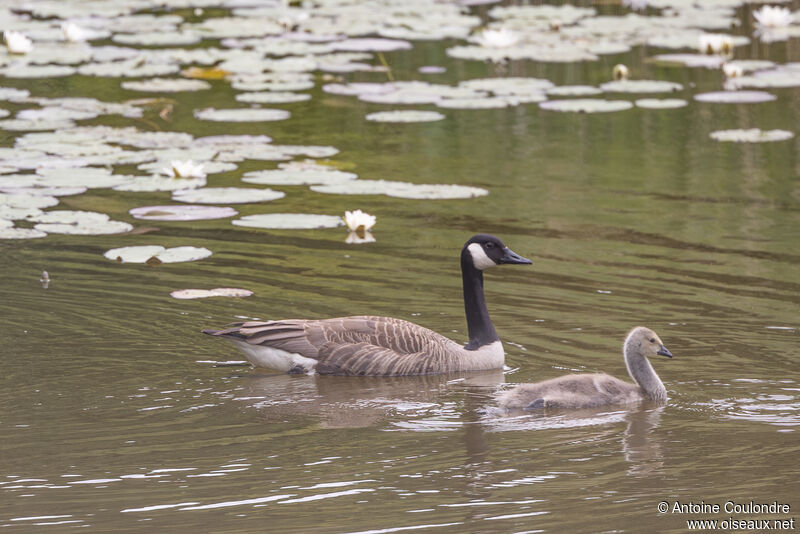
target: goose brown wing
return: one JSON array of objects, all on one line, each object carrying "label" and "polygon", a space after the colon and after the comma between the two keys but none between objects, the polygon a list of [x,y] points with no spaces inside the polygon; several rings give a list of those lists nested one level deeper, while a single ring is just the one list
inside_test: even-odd
[{"label": "goose brown wing", "polygon": [[461,349],[457,344],[435,332],[404,320],[386,317],[366,316],[352,316],[321,320],[304,320],[254,321],[234,324],[223,330],[209,333],[242,341],[252,345],[264,345],[318,360],[317,372],[324,374],[372,375],[393,375],[422,374],[438,372],[454,350]]}]

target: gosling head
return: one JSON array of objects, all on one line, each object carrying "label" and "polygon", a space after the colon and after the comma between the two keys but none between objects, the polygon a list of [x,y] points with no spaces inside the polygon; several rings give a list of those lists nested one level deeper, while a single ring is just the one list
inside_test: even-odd
[{"label": "gosling head", "polygon": [[480,271],[502,264],[532,264],[531,260],[522,257],[517,254],[504,245],[500,239],[492,235],[486,234],[477,234],[468,240],[462,250],[462,263],[467,262]]},{"label": "gosling head", "polygon": [[672,354],[665,346],[657,334],[652,330],[642,326],[638,326],[631,330],[625,341],[625,348],[646,357],[658,355],[673,358]]}]

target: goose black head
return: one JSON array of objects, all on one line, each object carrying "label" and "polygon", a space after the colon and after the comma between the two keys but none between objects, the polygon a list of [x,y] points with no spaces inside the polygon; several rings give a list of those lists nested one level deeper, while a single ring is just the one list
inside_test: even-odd
[{"label": "goose black head", "polygon": [[467,241],[462,251],[462,261],[466,260],[470,262],[472,266],[481,271],[494,266],[504,264],[532,264],[531,260],[522,257],[517,254],[504,245],[500,239],[492,235],[486,234],[477,234]]}]

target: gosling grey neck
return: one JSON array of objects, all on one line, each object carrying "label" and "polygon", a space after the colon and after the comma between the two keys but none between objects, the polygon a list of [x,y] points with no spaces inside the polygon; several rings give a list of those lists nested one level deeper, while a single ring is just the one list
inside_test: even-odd
[{"label": "gosling grey neck", "polygon": [[468,329],[469,341],[464,349],[471,350],[476,350],[482,346],[498,341],[499,337],[490,319],[485,300],[482,271],[474,266],[472,255],[466,246],[462,251],[461,260],[463,291],[466,318]]},{"label": "gosling grey neck", "polygon": [[634,340],[629,337],[625,341],[623,348],[624,358],[627,370],[632,379],[640,386],[646,396],[654,400],[663,401],[667,399],[667,392],[665,387],[646,356],[641,353]]}]

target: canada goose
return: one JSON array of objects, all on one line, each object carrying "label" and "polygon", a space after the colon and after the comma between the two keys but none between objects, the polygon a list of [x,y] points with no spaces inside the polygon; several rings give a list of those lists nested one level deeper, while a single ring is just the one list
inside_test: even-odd
[{"label": "canada goose", "polygon": [[470,342],[463,346],[431,330],[401,319],[373,316],[356,316],[317,320],[294,319],[271,321],[251,321],[231,324],[223,330],[202,330],[207,334],[225,337],[231,340],[242,350],[253,365],[294,373],[316,372],[320,374],[390,376],[431,374],[456,371],[499,369],[504,365],[504,350],[486,309],[483,287],[483,270],[502,264],[532,264],[529,260],[514,253],[495,236],[479,233],[468,240],[460,253],[465,311]]},{"label": "canada goose", "polygon": [[635,403],[645,399],[662,402],[666,401],[667,397],[666,389],[646,357],[660,355],[672,358],[672,355],[655,332],[645,327],[639,326],[629,332],[623,344],[623,354],[627,369],[635,384],[623,381],[606,374],[572,374],[540,382],[520,385],[499,395],[498,399],[500,406],[509,409],[524,409],[529,410],[553,408],[565,408],[570,409],[598,407],[607,405]]}]

